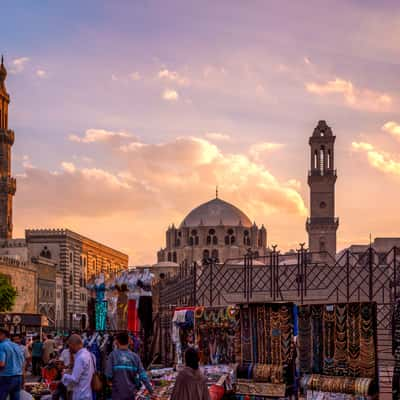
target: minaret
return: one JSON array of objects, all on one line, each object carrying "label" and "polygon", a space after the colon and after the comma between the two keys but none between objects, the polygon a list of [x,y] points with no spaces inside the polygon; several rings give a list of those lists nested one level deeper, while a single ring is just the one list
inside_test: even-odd
[{"label": "minaret", "polygon": [[337,177],[336,171],[334,168],[334,150],[335,136],[333,136],[331,128],[327,125],[325,121],[319,121],[318,124],[309,140],[309,144],[311,149],[311,167],[308,177],[308,182],[310,189],[310,217],[307,221],[306,226],[309,238],[309,249],[313,254],[312,261],[321,261],[332,262],[336,255],[336,234],[339,222],[335,215],[335,184]]},{"label": "minaret", "polygon": [[11,239],[13,226],[12,221],[12,207],[13,197],[16,191],[16,180],[11,177],[11,147],[14,142],[14,132],[8,129],[8,106],[10,102],[10,97],[6,89],[5,82],[7,74],[2,55],[1,59],[0,72],[0,239]]}]

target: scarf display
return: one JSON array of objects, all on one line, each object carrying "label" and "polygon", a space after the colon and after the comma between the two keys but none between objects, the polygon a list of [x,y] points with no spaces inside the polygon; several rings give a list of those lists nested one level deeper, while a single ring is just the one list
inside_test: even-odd
[{"label": "scarf display", "polygon": [[359,378],[369,378],[373,380],[377,378],[376,335],[376,303],[348,303],[344,304],[299,306],[299,332],[298,341],[300,374],[310,374]]},{"label": "scarf display", "polygon": [[220,308],[211,308],[197,307],[194,312],[195,322],[195,330],[196,342],[199,349],[200,363],[204,365],[209,364],[228,364],[237,362],[237,358],[240,359],[240,355],[236,358],[236,352],[240,349],[237,341],[239,337],[238,331],[240,331],[239,308],[231,306]]}]

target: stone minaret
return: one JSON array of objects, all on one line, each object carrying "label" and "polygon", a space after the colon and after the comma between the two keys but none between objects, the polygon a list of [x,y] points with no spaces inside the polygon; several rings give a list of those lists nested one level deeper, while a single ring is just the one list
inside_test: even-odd
[{"label": "stone minaret", "polygon": [[1,57],[0,74],[0,239],[11,239],[13,226],[12,221],[12,207],[13,197],[16,191],[16,180],[11,177],[11,147],[14,142],[14,132],[8,129],[8,106],[10,102],[10,97],[6,90],[5,81],[7,76],[7,72],[3,61],[3,57]]},{"label": "stone minaret", "polygon": [[336,254],[336,234],[339,222],[335,215],[335,184],[337,177],[336,171],[334,167],[334,150],[335,136],[333,136],[331,128],[327,125],[325,121],[319,121],[317,126],[309,140],[309,144],[311,149],[311,167],[308,177],[308,182],[310,189],[310,218],[307,220],[306,227],[309,239],[309,249],[313,254],[313,261],[321,261],[332,262],[330,255],[334,258]]}]

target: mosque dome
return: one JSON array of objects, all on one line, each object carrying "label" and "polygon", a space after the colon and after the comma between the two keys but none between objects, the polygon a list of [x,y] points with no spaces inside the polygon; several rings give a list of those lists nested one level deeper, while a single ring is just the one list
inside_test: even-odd
[{"label": "mosque dome", "polygon": [[181,227],[198,227],[199,225],[208,226],[216,226],[220,225],[231,226],[236,226],[251,227],[252,224],[249,218],[237,207],[229,203],[218,198],[212,200],[202,204],[191,211],[181,223]]}]

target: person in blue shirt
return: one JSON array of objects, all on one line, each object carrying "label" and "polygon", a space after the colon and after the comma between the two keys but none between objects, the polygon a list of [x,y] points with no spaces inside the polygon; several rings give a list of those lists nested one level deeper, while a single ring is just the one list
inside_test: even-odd
[{"label": "person in blue shirt", "polygon": [[6,400],[9,395],[9,400],[19,400],[22,383],[22,376],[23,372],[24,358],[18,345],[10,341],[8,329],[0,328],[0,400]]}]

